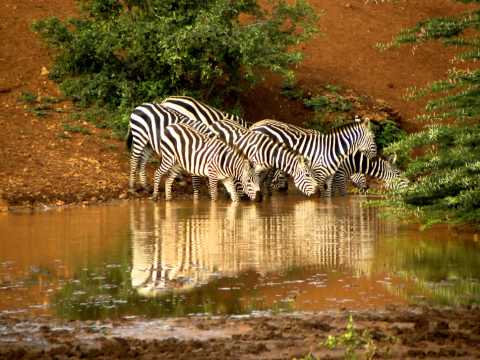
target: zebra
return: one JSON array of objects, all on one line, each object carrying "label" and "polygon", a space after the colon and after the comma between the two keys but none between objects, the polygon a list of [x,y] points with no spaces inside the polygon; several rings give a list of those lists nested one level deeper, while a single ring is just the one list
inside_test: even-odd
[{"label": "zebra", "polygon": [[163,100],[161,104],[164,106],[169,107],[198,122],[206,125],[211,132],[219,137],[228,144],[236,146],[256,165],[256,170],[259,175],[266,170],[275,167],[283,169],[293,177],[295,185],[306,195],[312,195],[315,191],[315,180],[311,175],[311,170],[304,157],[283,145],[276,143],[267,137],[248,131],[246,121],[239,117],[219,110],[190,97],[182,96],[172,96]]},{"label": "zebra", "polygon": [[368,175],[380,180],[384,180],[387,189],[397,189],[406,187],[408,183],[407,179],[401,176],[400,170],[396,168],[387,160],[377,157],[369,159],[363,152],[357,151],[346,158],[339,167],[333,178],[330,189],[328,187],[326,196],[330,196],[332,192],[338,193],[342,196],[346,194],[346,185],[349,178],[354,182],[354,184],[362,190],[368,189],[365,176]]},{"label": "zebra", "polygon": [[255,165],[255,170],[262,180],[265,176],[265,172],[273,168],[278,168],[292,176],[296,187],[305,194],[309,196],[316,192],[317,184],[308,161],[300,154],[283,144],[274,141],[269,137],[263,134],[251,131],[243,127],[234,121],[223,119],[222,121],[214,122],[209,126],[209,129],[228,144],[237,148],[246,155],[249,160]]},{"label": "zebra", "polygon": [[171,96],[164,99],[161,103],[161,105],[171,108],[186,116],[191,119],[207,125],[210,125],[215,122],[221,121],[225,119],[234,121],[244,127],[248,127],[249,124],[242,118],[237,115],[232,114],[222,111],[188,96]]},{"label": "zebra", "polygon": [[310,160],[319,188],[322,189],[329,178],[333,176],[343,160],[356,150],[363,151],[370,159],[377,155],[377,149],[373,132],[369,128],[369,118],[362,119],[364,120],[357,119],[353,122],[334,129],[328,133],[324,134],[313,130],[305,129],[297,126],[293,126],[274,120],[263,120],[252,125],[250,130],[268,135],[274,140],[285,144],[303,155]]},{"label": "zebra", "polygon": [[177,123],[165,127],[163,135],[159,142],[161,157],[161,163],[154,175],[154,188],[152,199],[156,200],[158,196],[160,179],[165,174],[169,174],[165,184],[165,197],[167,201],[172,198],[171,191],[174,179],[182,170],[198,177],[205,176],[209,178],[210,195],[213,201],[217,199],[217,182],[221,180],[230,194],[233,202],[238,202],[239,198],[234,185],[234,179],[240,180],[243,186],[244,191],[252,200],[258,196],[260,189],[258,177],[248,159],[243,156],[240,152],[215,138],[209,138],[187,124]]},{"label": "zebra", "polygon": [[136,107],[130,116],[130,121],[126,140],[127,146],[131,151],[130,166],[129,189],[129,193],[135,193],[136,177],[138,170],[141,189],[149,190],[147,183],[145,170],[146,164],[152,153],[161,154],[160,149],[160,140],[164,133],[166,126],[176,123],[184,123],[193,127],[198,131],[208,134],[207,125],[196,122],[176,111],[156,103],[145,103]]}]

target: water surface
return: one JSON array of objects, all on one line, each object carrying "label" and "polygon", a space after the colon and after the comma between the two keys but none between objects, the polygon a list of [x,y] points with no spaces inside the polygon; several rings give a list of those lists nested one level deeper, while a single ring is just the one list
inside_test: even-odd
[{"label": "water surface", "polygon": [[380,219],[377,209],[361,206],[365,198],[354,196],[329,200],[290,196],[275,196],[261,203],[240,203],[181,200],[169,202],[132,201],[114,205],[85,208],[75,208],[35,214],[4,214],[0,216],[0,312],[27,314],[47,314],[68,319],[89,319],[144,315],[150,317],[181,316],[195,314],[242,314],[260,311],[303,311],[345,308],[350,309],[378,308],[390,304],[424,303],[457,305],[480,302],[480,246],[467,235],[461,237],[442,227],[420,232],[418,227]]}]

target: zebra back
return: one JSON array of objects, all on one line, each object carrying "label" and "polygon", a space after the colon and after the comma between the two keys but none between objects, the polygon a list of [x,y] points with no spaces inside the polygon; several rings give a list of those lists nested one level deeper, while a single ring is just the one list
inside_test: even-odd
[{"label": "zebra back", "polygon": [[317,177],[320,184],[324,183],[326,178],[333,175],[342,162],[348,155],[357,150],[364,150],[370,158],[376,155],[376,146],[373,133],[369,127],[369,120],[367,120],[353,122],[334,129],[328,133],[324,134],[273,120],[264,120],[253,125],[250,129],[267,135],[278,141],[286,144],[296,150],[307,158],[311,160],[313,167],[317,169]]},{"label": "zebra back", "polygon": [[186,116],[208,125],[212,124],[214,122],[221,121],[225,119],[234,121],[245,127],[249,126],[247,123],[242,117],[222,111],[195,99],[187,96],[171,96],[164,99],[161,104],[164,106],[174,109]]}]

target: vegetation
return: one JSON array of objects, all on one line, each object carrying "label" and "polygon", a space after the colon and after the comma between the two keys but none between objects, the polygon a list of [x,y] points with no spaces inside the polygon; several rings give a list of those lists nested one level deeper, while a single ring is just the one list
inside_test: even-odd
[{"label": "vegetation", "polygon": [[344,359],[357,359],[356,350],[364,349],[366,359],[372,359],[376,352],[377,348],[368,330],[365,330],[360,334],[355,327],[352,316],[350,314],[345,333],[338,336],[329,335],[324,344],[328,349],[333,350],[340,346],[345,347]]},{"label": "vegetation", "polygon": [[[447,79],[437,81],[422,89],[412,89],[408,95],[412,98],[430,96],[426,108],[426,114],[419,116],[417,120],[426,122],[424,129],[390,146],[386,152],[398,154],[407,166],[407,175],[417,181],[401,194],[399,198],[391,202],[405,214],[414,214],[420,217],[426,225],[442,222],[457,224],[468,223],[480,226],[480,152],[477,144],[480,144],[480,69],[461,69],[454,68],[449,71]],[[403,31],[389,43],[377,45],[382,49],[405,44],[417,45],[432,40],[442,41],[446,45],[453,45],[463,49],[453,60],[454,64],[480,60],[480,9],[454,17],[429,19],[418,24],[414,28]],[[480,3],[480,0],[461,0],[466,3]]]},{"label": "vegetation", "polygon": [[[282,94],[291,99],[303,102],[304,106],[314,111],[311,119],[304,124],[306,127],[323,132],[327,132],[334,128],[345,124],[352,121],[356,108],[353,100],[340,94],[341,87],[329,84],[325,85],[325,93],[318,95],[308,95],[298,86],[295,83],[287,82],[282,85]],[[372,129],[375,134],[377,144],[380,152],[387,146],[405,137],[406,134],[393,119],[388,118],[378,122],[372,123]],[[361,102],[360,100],[354,102]]]},{"label": "vegetation", "polygon": [[174,94],[188,94],[210,102],[234,99],[243,87],[261,80],[265,70],[276,72],[290,79],[294,76],[291,67],[302,59],[301,52],[291,50],[291,47],[310,37],[316,30],[314,25],[317,19],[311,7],[303,0],[292,3],[281,0],[272,1],[267,10],[259,6],[256,0],[229,1],[225,0],[208,1],[138,0],[83,0],[81,17],[62,21],[54,17],[35,22],[33,27],[57,52],[56,62],[49,76],[58,81],[63,92],[83,107],[98,107],[108,109],[106,125],[122,132],[128,123],[128,115],[136,105]]}]

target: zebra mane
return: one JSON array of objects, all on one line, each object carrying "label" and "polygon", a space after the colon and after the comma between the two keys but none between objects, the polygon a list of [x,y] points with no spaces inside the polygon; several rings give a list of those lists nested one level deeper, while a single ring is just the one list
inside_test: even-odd
[{"label": "zebra mane", "polygon": [[323,134],[325,135],[332,134],[336,134],[346,129],[350,129],[365,125],[364,124],[364,122],[360,121],[354,121],[356,122],[351,122],[334,128],[329,131],[326,133]]}]

